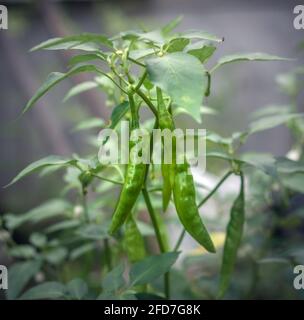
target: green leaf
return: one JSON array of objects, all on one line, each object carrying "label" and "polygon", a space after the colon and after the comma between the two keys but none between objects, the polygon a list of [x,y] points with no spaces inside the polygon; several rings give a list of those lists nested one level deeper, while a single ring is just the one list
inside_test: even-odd
[{"label": "green leaf", "polygon": [[201,63],[203,63],[207,61],[213,54],[216,49],[216,47],[211,45],[207,45],[205,41],[201,41],[203,42],[197,42],[188,46],[187,45],[186,52],[189,54],[194,56],[199,59]]},{"label": "green leaf", "polygon": [[129,102],[127,101],[125,101],[121,103],[114,108],[111,115],[111,119],[110,121],[109,128],[114,129],[122,118],[123,118],[128,111],[129,109]]},{"label": "green leaf", "polygon": [[85,244],[80,246],[71,251],[70,256],[70,260],[74,260],[80,257],[88,252],[93,251],[95,248],[95,244],[93,243],[87,243]]},{"label": "green leaf", "polygon": [[33,233],[32,233],[29,240],[34,246],[38,248],[42,248],[46,245],[47,241],[47,237],[43,234],[41,233],[35,232]]},{"label": "green leaf", "polygon": [[71,206],[68,202],[61,199],[52,199],[39,206],[25,213],[16,215],[8,214],[4,216],[5,224],[8,229],[13,230],[19,227],[23,224],[29,222],[33,223],[37,223],[46,219],[52,218],[56,216],[62,215],[66,215],[67,213],[71,211]]},{"label": "green leaf", "polygon": [[138,60],[143,58],[147,56],[155,53],[155,50],[152,48],[147,48],[143,49],[139,49],[130,51],[129,56],[131,58],[135,60]]},{"label": "green leaf", "polygon": [[51,299],[61,299],[65,297],[66,291],[66,287],[62,284],[58,282],[46,282],[44,283],[33,287],[25,292],[19,299],[22,300],[32,300]]},{"label": "green leaf", "polygon": [[178,35],[181,37],[182,37],[190,39],[196,39],[212,41],[218,42],[222,42],[224,38],[220,38],[214,35],[204,31],[196,30],[189,30],[187,31]]},{"label": "green leaf", "polygon": [[304,173],[281,173],[280,175],[280,179],[282,183],[285,187],[297,192],[304,193]]},{"label": "green leaf", "polygon": [[165,55],[162,57],[153,58],[146,61],[148,74],[151,81],[154,85],[159,87],[173,98],[173,103],[182,108],[200,123],[200,109],[205,91],[207,87],[207,79],[205,70],[198,59],[186,53],[178,52]]},{"label": "green leaf", "polygon": [[105,292],[111,292],[115,291],[119,289],[125,285],[125,281],[123,276],[124,270],[125,269],[123,264],[122,263],[120,264],[109,272],[103,279],[102,282],[102,287]]},{"label": "green leaf", "polygon": [[87,239],[92,240],[100,240],[104,239],[108,237],[107,228],[105,225],[101,225],[89,224],[91,225],[86,225],[78,229],[75,233],[80,237],[87,240]]},{"label": "green leaf", "polygon": [[223,297],[229,285],[231,276],[233,272],[234,267],[237,257],[237,252],[241,242],[243,231],[244,224],[245,220],[245,210],[244,187],[244,179],[241,175],[241,182],[240,191],[238,196],[234,202],[230,214],[230,220],[227,227],[226,237],[225,241],[223,254],[222,263],[220,274],[220,281],[218,297],[220,298]]},{"label": "green leaf", "polygon": [[58,247],[50,250],[48,252],[44,253],[44,257],[48,263],[55,265],[59,265],[60,264],[64,261],[67,256],[68,252],[66,248],[62,247]]},{"label": "green leaf", "polygon": [[241,155],[240,159],[247,164],[263,171],[268,174],[272,176],[276,176],[275,158],[270,154],[268,153],[261,153],[249,152]]},{"label": "green leaf", "polygon": [[287,158],[281,157],[280,157],[276,159],[276,166],[278,171],[282,173],[304,173],[304,165],[303,161],[299,161],[299,162],[291,160]]},{"label": "green leaf", "polygon": [[63,100],[63,102],[65,102],[72,97],[73,97],[82,93],[98,87],[98,83],[97,83],[93,81],[87,81],[78,84],[72,87],[65,96]]},{"label": "green leaf", "polygon": [[102,129],[103,125],[104,127],[104,123],[103,119],[99,118],[91,118],[84,120],[77,124],[73,130],[73,132],[86,130],[93,129],[97,128]]},{"label": "green leaf", "polygon": [[73,66],[77,64],[86,62],[94,60],[99,60],[106,61],[106,55],[102,53],[98,52],[97,53],[93,53],[87,54],[77,55],[72,57],[69,62],[69,65]]},{"label": "green leaf", "polygon": [[141,261],[138,262],[132,265],[130,271],[130,288],[137,285],[146,284],[156,279],[168,271],[178,258],[179,252],[170,252],[159,255],[150,256]]},{"label": "green leaf", "polygon": [[84,34],[69,36],[64,37],[60,38],[53,38],[41,43],[38,45],[32,48],[31,51],[34,51],[44,49],[51,50],[64,49],[81,48],[81,45],[89,43],[95,43],[99,45],[104,45],[110,48],[113,48],[113,43],[107,37],[103,35],[97,34],[84,33]]},{"label": "green leaf", "polygon": [[291,107],[287,105],[269,105],[259,109],[251,114],[252,118],[258,118],[268,116],[270,116],[282,114],[286,114],[290,113],[291,109]]},{"label": "green leaf", "polygon": [[44,231],[47,233],[51,233],[64,230],[75,228],[79,226],[80,225],[80,221],[78,220],[65,220],[67,221],[62,221],[55,224],[49,227]]},{"label": "green leaf", "polygon": [[291,59],[279,57],[280,56],[271,55],[264,53],[256,52],[258,53],[244,53],[228,55],[223,57],[219,59],[217,63],[210,71],[210,73],[214,71],[221,66],[226,65],[224,64],[231,63],[241,61],[290,61]]},{"label": "green leaf", "polygon": [[92,65],[83,65],[81,66],[77,66],[71,69],[66,73],[56,72],[51,73],[47,78],[46,80],[40,87],[36,92],[33,97],[29,100],[27,104],[23,110],[22,113],[23,114],[31,108],[40,98],[54,86],[68,77],[79,73],[86,72],[98,72],[98,70],[96,66]]},{"label": "green leaf", "polygon": [[251,123],[249,127],[249,133],[251,134],[262,131],[267,130],[286,123],[291,120],[295,118],[301,117],[304,115],[302,114],[294,113],[292,114],[277,114],[259,119]]},{"label": "green leaf", "polygon": [[47,157],[46,157],[34,162],[29,165],[24,169],[8,184],[4,187],[7,187],[15,183],[26,176],[36,171],[44,168],[48,166],[58,166],[63,167],[69,165],[73,165],[77,162],[75,159],[71,159],[59,156],[52,155]]},{"label": "green leaf", "polygon": [[27,259],[35,257],[36,253],[36,252],[35,248],[29,245],[17,245],[19,246],[14,246],[13,248],[9,250],[9,253],[12,257],[19,258]]},{"label": "green leaf", "polygon": [[162,28],[161,30],[162,32],[165,36],[172,32],[181,22],[183,18],[183,16],[178,16],[163,27]]},{"label": "green leaf", "polygon": [[175,38],[169,41],[171,42],[168,43],[166,51],[169,53],[181,51],[183,51],[185,47],[189,44],[190,40],[185,38]]},{"label": "green leaf", "polygon": [[35,276],[38,271],[40,270],[41,266],[41,261],[34,260],[32,261],[28,261],[24,262],[16,263],[9,268],[8,277],[8,281],[9,285],[8,289],[6,293],[7,294],[7,298],[10,300],[16,299],[27,284],[33,276]]},{"label": "green leaf", "polygon": [[70,281],[66,286],[69,294],[73,299],[80,300],[84,298],[88,293],[88,287],[86,283],[81,279],[79,279],[77,278]]}]

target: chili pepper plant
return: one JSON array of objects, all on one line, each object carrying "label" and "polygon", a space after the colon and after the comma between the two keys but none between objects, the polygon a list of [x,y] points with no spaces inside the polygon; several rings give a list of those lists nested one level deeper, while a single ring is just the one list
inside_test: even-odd
[{"label": "chili pepper plant", "polygon": [[[153,128],[173,132],[177,126],[176,119],[181,113],[191,117],[203,128],[206,115],[212,111],[212,107],[206,106],[207,98],[212,92],[213,77],[224,65],[241,61],[278,61],[289,60],[277,56],[261,53],[241,53],[221,57],[216,63],[211,64],[209,60],[219,46],[225,45],[222,38],[204,31],[192,30],[181,32],[174,31],[181,19],[177,19],[154,31],[138,30],[126,31],[112,37],[96,34],[82,34],[47,40],[31,50],[69,50],[74,53],[66,72],[52,72],[26,105],[22,112],[36,112],[32,108],[49,90],[62,81],[79,73],[90,73],[93,80],[76,85],[68,92],[65,100],[88,90],[101,90],[107,94],[107,105],[110,111],[109,119],[89,118],[77,125],[77,130],[96,130],[93,153],[86,156],[75,155],[68,156],[52,155],[32,163],[20,172],[8,185],[16,183],[30,174],[38,172],[45,180],[52,174],[63,173],[58,198],[52,199],[23,214],[6,214],[2,222],[3,227],[10,232],[6,240],[7,251],[15,260],[9,271],[10,288],[7,293],[7,299],[118,299],[167,298],[176,297],[176,292],[171,290],[172,285],[177,285],[175,278],[179,268],[174,266],[182,251],[182,241],[187,234],[206,255],[220,254],[219,272],[217,289],[210,294],[210,298],[223,298],[230,286],[245,223],[247,190],[251,186],[246,184],[247,170],[261,171],[275,179],[280,179],[280,174],[290,167],[295,171],[299,169],[300,163],[284,158],[272,158],[258,157],[254,159],[242,154],[239,150],[251,134],[300,118],[298,112],[294,111],[278,115],[268,115],[251,123],[247,130],[233,133],[230,137],[223,137],[215,132],[207,131],[205,137],[207,145],[206,156],[207,164],[217,159],[224,161],[226,172],[218,171],[219,181],[214,188],[202,196],[191,173],[190,164],[186,157],[179,164],[176,138],[172,140],[172,163],[138,163],[131,158],[128,164],[103,164],[99,161],[98,150],[112,144],[110,139],[98,142],[97,133],[103,129],[111,129],[120,134],[122,120],[128,122],[132,131],[143,128],[149,131],[151,141]],[[226,212],[227,226],[223,248],[215,244],[209,222],[205,218],[204,205],[230,176],[238,177],[239,185],[230,212]],[[26,225],[33,230],[26,244],[16,244],[13,234]],[[190,287],[184,297],[203,298]],[[128,139],[130,155],[139,142]],[[154,150],[150,143],[150,161]],[[172,232],[179,233],[173,242]]]}]

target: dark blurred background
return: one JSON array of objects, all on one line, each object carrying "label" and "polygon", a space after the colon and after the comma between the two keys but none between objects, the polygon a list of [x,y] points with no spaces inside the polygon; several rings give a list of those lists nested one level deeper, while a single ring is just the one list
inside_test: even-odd
[{"label": "dark blurred background", "polygon": [[[93,116],[108,118],[110,110],[106,107],[103,94],[97,91],[91,90],[65,103],[62,100],[67,90],[77,83],[86,80],[87,76],[82,75],[66,81],[42,98],[33,109],[21,118],[17,118],[27,101],[50,72],[67,70],[68,53],[64,51],[42,51],[29,53],[29,49],[38,43],[49,38],[85,32],[93,32],[111,35],[128,28],[136,28],[142,24],[152,28],[157,27],[182,14],[184,19],[179,29],[201,29],[224,37],[225,41],[219,47],[215,55],[207,65],[211,66],[221,55],[239,52],[254,52],[258,51],[296,59],[290,62],[246,63],[226,65],[215,74],[212,85],[212,92],[206,104],[220,110],[219,116],[203,121],[203,127],[218,131],[224,135],[246,128],[249,120],[249,113],[268,104],[282,104],[287,103],[288,98],[280,92],[275,83],[275,77],[303,63],[303,56],[296,47],[303,38],[304,30],[295,30],[293,26],[293,9],[298,1],[187,0],[153,0],[89,1],[9,1],[1,2],[8,6],[9,18],[9,30],[0,30],[0,101],[1,105],[0,130],[1,147],[0,168],[0,185],[4,186],[28,163],[50,154],[70,155],[74,152],[84,156],[90,149],[82,133],[73,133],[72,129],[79,120]],[[12,187],[5,189],[1,188],[0,213],[25,211],[57,193],[56,189],[57,177],[39,180],[34,176],[25,179]],[[286,128],[280,127],[253,136],[246,145],[246,150],[270,152],[276,155],[283,155],[290,149],[291,139]],[[196,125],[187,116],[184,123],[189,127]]]}]

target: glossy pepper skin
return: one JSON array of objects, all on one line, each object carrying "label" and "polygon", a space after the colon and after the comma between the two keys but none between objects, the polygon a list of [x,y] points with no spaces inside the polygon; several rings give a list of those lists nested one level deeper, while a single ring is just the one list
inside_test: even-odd
[{"label": "glossy pepper skin", "polygon": [[[167,211],[166,210],[169,204],[172,192],[172,189],[174,181],[174,177],[175,169],[174,170],[175,162],[175,145],[176,145],[175,141],[175,137],[173,137],[172,146],[172,164],[167,164],[162,161],[161,168],[163,180],[163,189],[162,193],[163,199],[163,211]],[[159,128],[162,130],[167,129],[173,131],[175,127],[172,117],[170,113],[167,109],[163,100],[161,90],[157,87],[157,99]]]},{"label": "glossy pepper skin", "polygon": [[192,175],[188,170],[189,166],[186,162],[182,164],[176,164],[176,168],[173,192],[175,205],[178,216],[186,231],[208,251],[211,252],[215,252],[215,248],[207,230],[202,221],[200,217],[198,209],[196,203],[196,197],[194,184]]},{"label": "glossy pepper skin", "polygon": [[[147,165],[143,163],[135,163],[133,157],[130,156],[126,171],[124,184],[120,194],[120,196],[114,212],[111,224],[109,229],[109,233],[112,234],[116,232],[119,228],[123,224],[130,213],[141,191],[145,178],[146,171]],[[133,98],[133,96],[129,96],[130,106],[133,112],[132,117],[132,130],[133,130],[139,127],[138,117]],[[132,151],[132,144],[130,147],[130,155]]]}]

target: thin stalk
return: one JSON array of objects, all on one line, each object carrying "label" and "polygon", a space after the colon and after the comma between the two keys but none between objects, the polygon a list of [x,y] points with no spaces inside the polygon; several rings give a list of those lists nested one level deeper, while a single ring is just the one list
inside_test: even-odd
[{"label": "thin stalk", "polygon": [[204,199],[199,203],[198,208],[199,208],[206,203],[209,199],[209,198],[213,196],[213,195],[218,189],[227,178],[233,173],[232,171],[228,171],[222,178],[218,183]]},{"label": "thin stalk", "polygon": [[150,100],[149,99],[144,93],[141,89],[137,89],[136,92],[143,100],[151,110],[155,116],[157,119],[158,117],[158,115],[157,110]]},{"label": "thin stalk", "polygon": [[129,55],[127,59],[132,62],[142,67],[146,67],[144,64],[136,60],[131,58],[130,59]]},{"label": "thin stalk", "polygon": [[113,180],[109,178],[99,176],[95,174],[90,173],[92,174],[91,175],[101,180],[102,180],[115,184],[119,185],[123,185],[124,183],[119,181]]},{"label": "thin stalk", "polygon": [[[217,184],[203,200],[199,203],[198,208],[199,208],[205,204],[213,195],[223,183],[233,172],[232,171],[228,171]],[[179,248],[185,236],[186,232],[187,231],[183,230],[180,235],[174,248],[174,251],[178,251]]]},{"label": "thin stalk", "polygon": [[88,209],[87,202],[87,189],[86,191],[83,187],[82,189],[82,202],[84,210],[84,214],[86,222],[89,222],[90,221]]},{"label": "thin stalk", "polygon": [[145,79],[147,75],[147,70],[145,70],[141,78],[135,88],[135,91],[139,90]]}]

